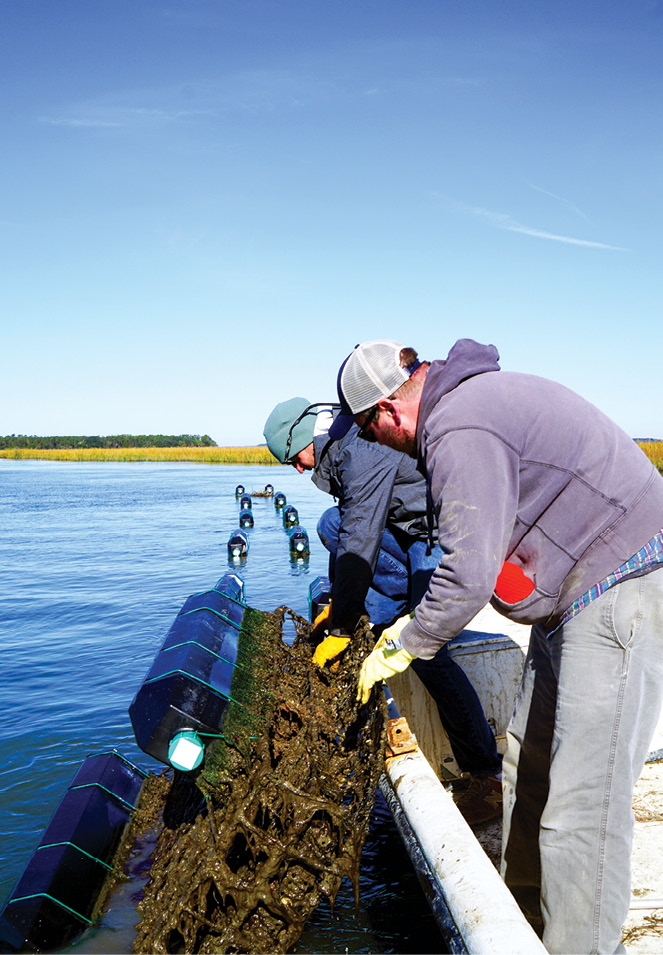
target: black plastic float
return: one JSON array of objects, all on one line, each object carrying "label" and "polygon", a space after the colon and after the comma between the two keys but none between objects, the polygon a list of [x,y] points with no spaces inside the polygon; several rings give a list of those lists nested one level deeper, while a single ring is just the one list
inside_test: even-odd
[{"label": "black plastic float", "polygon": [[248,538],[242,529],[238,529],[233,532],[227,543],[228,553],[229,560],[239,560],[247,556],[249,548],[249,543]]},{"label": "black plastic float", "polygon": [[195,770],[203,759],[206,737],[219,736],[228,705],[233,675],[236,667],[238,636],[245,607],[243,580],[230,572],[223,576],[212,590],[190,596],[177,616],[129,709],[129,713],[137,742],[142,750],[162,762],[183,771]]},{"label": "black plastic float", "polygon": [[251,510],[248,509],[240,511],[239,517],[239,522],[240,528],[253,527],[254,525],[254,518]]},{"label": "black plastic float", "polygon": [[299,523],[299,518],[297,509],[293,505],[289,505],[284,508],[282,517],[284,525],[289,526],[295,525]]},{"label": "black plastic float", "polygon": [[289,546],[291,557],[298,559],[302,558],[306,558],[310,556],[310,547],[308,534],[305,529],[300,525],[296,525],[291,530],[289,536]]},{"label": "black plastic float", "polygon": [[309,619],[312,623],[322,610],[331,603],[331,584],[328,576],[318,576],[313,580],[309,586]]},{"label": "black plastic float", "polygon": [[136,805],[146,774],[116,751],[86,757],[61,801],[0,916],[0,943],[2,952],[30,952],[51,951],[70,943],[93,922],[103,889],[110,875],[132,812]]}]

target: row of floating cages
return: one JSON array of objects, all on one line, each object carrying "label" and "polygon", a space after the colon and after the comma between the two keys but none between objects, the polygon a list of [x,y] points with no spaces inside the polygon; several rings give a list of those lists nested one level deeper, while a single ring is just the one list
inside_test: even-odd
[{"label": "row of floating cages", "polygon": [[[255,496],[268,497],[272,497],[276,508],[284,507],[287,502],[284,492],[274,492],[273,485],[267,484],[263,492],[253,492]],[[235,492],[235,496],[240,502],[240,509],[245,508],[252,508],[251,494],[246,493],[243,485],[237,485]]]},{"label": "row of floating cages", "polygon": [[[147,774],[116,751],[88,756],[73,779],[0,915],[0,951],[9,953],[53,951],[69,945],[97,922],[106,899],[114,862],[126,840],[131,816],[137,805]],[[144,753],[180,773],[195,774],[203,768],[207,742],[222,736],[226,717],[233,694],[233,681],[238,670],[238,644],[245,608],[243,579],[228,572],[209,590],[189,596],[173,622],[128,711],[137,744]],[[328,577],[316,577],[309,586],[309,620],[313,620],[332,597]]]},{"label": "row of floating cages", "polygon": [[[299,559],[308,558],[310,554],[310,543],[308,535],[305,529],[299,525],[299,515],[297,509],[291,505],[287,505],[287,499],[283,492],[274,492],[273,485],[267,484],[261,496],[273,497],[275,508],[282,511],[283,526],[289,531],[289,549],[292,558]],[[251,495],[246,492],[244,485],[238,484],[235,490],[235,496],[239,503],[239,515],[238,520],[239,526],[231,535],[227,543],[229,561],[241,561],[247,557],[250,545],[248,536],[244,530],[254,527],[255,522],[252,511],[252,502]]]},{"label": "row of floating cages", "polygon": [[[246,491],[244,485],[238,484],[235,489],[235,495],[236,499],[244,500],[244,499],[248,498],[248,506],[251,507],[251,496]],[[274,488],[272,484],[269,483],[265,485],[263,492],[253,492],[255,496],[268,497],[274,497]]]},{"label": "row of floating cages", "polygon": [[[298,522],[288,526],[289,534],[289,548],[291,556],[297,558],[310,557],[310,543],[308,533]],[[227,543],[229,561],[240,561],[248,557],[249,547],[249,537],[241,526],[232,533]]]},{"label": "row of floating cages", "polygon": [[[254,519],[252,511],[252,503],[250,497],[246,495],[241,498],[240,502],[239,521],[240,527],[250,527],[254,526]],[[286,505],[282,511],[282,518],[285,526],[290,526],[299,523],[299,517],[297,509],[291,505]]]},{"label": "row of floating cages", "polygon": [[[297,509],[292,506],[288,506],[283,513],[283,520],[284,526],[289,527],[299,524],[299,517]],[[240,528],[250,528],[254,527],[255,521],[251,509],[240,510],[238,521]]]},{"label": "row of floating cages", "polygon": [[[273,485],[267,484],[262,492],[253,492],[254,496],[267,497],[272,497],[276,508],[283,508],[287,502],[285,494],[279,491],[275,493]],[[240,501],[240,509],[250,509],[252,506],[251,494],[246,491],[244,485],[238,484],[235,490],[235,497]]]}]

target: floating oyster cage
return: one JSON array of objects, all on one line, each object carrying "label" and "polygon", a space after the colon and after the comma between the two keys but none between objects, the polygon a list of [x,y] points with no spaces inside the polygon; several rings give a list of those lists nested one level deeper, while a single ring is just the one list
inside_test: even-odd
[{"label": "floating oyster cage", "polygon": [[113,751],[86,757],[53,816],[0,916],[0,944],[2,952],[33,952],[50,951],[67,945],[92,924],[106,885],[113,872],[113,863],[121,848],[127,825],[138,800],[142,786],[147,774],[117,752]]},{"label": "floating oyster cage", "polygon": [[137,744],[145,752],[161,762],[183,771],[192,771],[201,764],[207,739],[220,735],[231,694],[231,684],[237,664],[238,637],[245,608],[243,580],[229,572],[219,580],[213,589],[189,597],[175,619],[153,663],[129,708],[129,713]]}]

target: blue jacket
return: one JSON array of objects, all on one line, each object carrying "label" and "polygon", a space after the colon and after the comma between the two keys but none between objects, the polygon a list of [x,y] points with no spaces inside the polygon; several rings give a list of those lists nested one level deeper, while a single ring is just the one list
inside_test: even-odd
[{"label": "blue jacket", "polygon": [[[412,620],[401,633],[402,642],[411,653],[427,659],[459,632],[488,601],[509,619],[553,629],[572,602],[630,558],[663,527],[663,479],[636,443],[597,408],[562,385],[535,376],[499,370],[497,349],[464,339],[454,344],[446,361],[434,361],[428,369],[420,401],[416,440],[420,463],[428,476],[443,557]],[[516,604],[506,604],[493,595],[496,579],[505,559],[519,565],[534,584],[533,594]]]},{"label": "blue jacket", "polygon": [[333,443],[325,434],[314,438],[315,465],[312,479],[316,486],[337,498],[341,517],[339,541],[334,568],[331,628],[352,632],[360,615],[364,612],[364,601],[373,576],[385,527],[390,529],[405,550],[412,539],[426,540],[427,536],[426,507],[426,483],[414,460],[406,455],[359,438],[357,425],[353,425],[345,437]]}]

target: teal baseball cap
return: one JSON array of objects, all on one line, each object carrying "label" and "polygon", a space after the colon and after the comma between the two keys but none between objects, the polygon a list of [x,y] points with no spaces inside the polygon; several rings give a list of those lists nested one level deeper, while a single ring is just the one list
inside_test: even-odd
[{"label": "teal baseball cap", "polygon": [[317,415],[320,409],[320,405],[312,405],[307,398],[295,397],[276,405],[266,421],[263,432],[268,447],[277,460],[284,463],[308,446],[313,440]]}]

